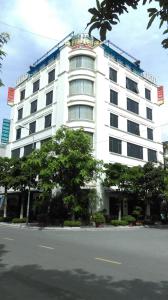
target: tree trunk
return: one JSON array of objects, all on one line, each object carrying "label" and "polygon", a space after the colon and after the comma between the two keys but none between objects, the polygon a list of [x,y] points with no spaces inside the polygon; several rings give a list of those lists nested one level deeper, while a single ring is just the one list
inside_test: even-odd
[{"label": "tree trunk", "polygon": [[7,187],[5,187],[4,200],[4,212],[3,217],[6,218],[7,216]]},{"label": "tree trunk", "polygon": [[21,202],[20,213],[20,219],[24,218],[23,217],[24,203],[24,198],[21,198]]},{"label": "tree trunk", "polygon": [[121,220],[122,206],[121,208],[122,199],[121,201],[120,199],[119,203],[119,207],[118,216],[118,220],[121,221]]},{"label": "tree trunk", "polygon": [[151,201],[147,200],[146,205],[146,218],[150,218],[151,214],[150,206],[150,202]]}]

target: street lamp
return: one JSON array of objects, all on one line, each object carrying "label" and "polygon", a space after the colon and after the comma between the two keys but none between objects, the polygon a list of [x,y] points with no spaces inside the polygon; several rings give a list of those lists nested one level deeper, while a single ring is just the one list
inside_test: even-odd
[{"label": "street lamp", "polygon": [[[29,220],[30,204],[30,188],[31,172],[31,168],[30,171],[30,176],[29,180],[28,195],[27,204],[26,219],[26,224],[28,227]],[[30,129],[25,126],[20,125],[19,128],[24,128],[28,130],[29,132],[29,134],[33,134],[33,133]],[[34,135],[32,136],[33,138],[32,150],[36,149],[35,148]]]}]

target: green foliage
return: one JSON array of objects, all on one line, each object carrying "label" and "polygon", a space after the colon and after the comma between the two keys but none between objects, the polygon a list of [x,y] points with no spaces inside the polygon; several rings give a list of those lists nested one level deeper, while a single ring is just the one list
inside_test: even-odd
[{"label": "green foliage", "polygon": [[20,218],[22,219],[18,218],[13,218],[12,221],[12,223],[17,224],[22,223],[26,223],[26,218]]},{"label": "green foliage", "polygon": [[64,226],[73,227],[80,227],[81,226],[81,222],[80,221],[70,220],[65,220],[64,222]]},{"label": "green foliage", "polygon": [[0,217],[0,222],[10,222],[11,220],[11,218],[9,217]]},{"label": "green foliage", "polygon": [[[3,45],[7,43],[9,39],[9,34],[4,32],[0,34],[0,59],[2,60],[5,55],[6,57],[6,53],[2,50]],[[4,85],[3,84],[0,78],[0,87]],[[1,72],[2,65],[0,62],[0,70]]]},{"label": "green foliage", "polygon": [[50,191],[54,188],[61,187],[64,202],[68,207],[71,210],[72,214],[81,212],[83,207],[82,205],[81,188],[88,182],[96,178],[96,174],[100,168],[100,164],[93,158],[91,145],[90,144],[90,140],[86,133],[81,129],[75,130],[69,129],[71,128],[61,127],[56,133],[52,140],[48,143],[43,145],[39,151],[35,151],[33,155],[34,156],[33,161],[35,165],[39,168],[39,188],[45,191]]},{"label": "green foliage", "polygon": [[128,224],[129,223],[125,220],[112,220],[111,223],[111,225],[116,226],[127,226]]},{"label": "green foliage", "polygon": [[97,224],[104,224],[105,223],[105,219],[104,215],[100,212],[95,212],[97,213],[94,213],[93,217],[93,221]]},{"label": "green foliage", "polygon": [[[89,35],[94,29],[98,29],[100,34],[101,41],[104,41],[106,39],[106,35],[107,31],[111,31],[114,25],[118,24],[120,21],[119,16],[125,13],[128,13],[128,8],[137,9],[139,4],[142,2],[139,0],[133,0],[135,1],[127,0],[122,1],[102,0],[103,1],[96,0],[96,7],[91,8],[88,10],[92,15],[90,22],[86,25],[91,27],[89,29]],[[168,17],[168,1],[158,0],[143,0],[143,5],[145,5],[148,1],[149,3],[154,2],[159,4],[159,8],[151,8],[147,9],[149,17],[149,21],[146,29],[150,28],[150,27],[155,19],[158,18],[160,19],[160,23],[159,27],[161,28],[163,25],[167,27]],[[162,41],[162,44],[164,48],[168,48],[168,38],[167,38]],[[163,33],[163,34],[167,34],[168,33],[168,29],[166,29]]]},{"label": "green foliage", "polygon": [[127,222],[129,225],[131,223],[135,223],[136,222],[136,218],[130,215],[126,215],[128,216],[124,216],[122,219],[122,220]]}]

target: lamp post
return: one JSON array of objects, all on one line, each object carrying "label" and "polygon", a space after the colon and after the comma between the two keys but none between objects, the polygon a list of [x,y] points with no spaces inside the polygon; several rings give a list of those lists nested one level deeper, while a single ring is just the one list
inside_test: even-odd
[{"label": "lamp post", "polygon": [[[31,167],[30,170],[30,176],[29,180],[28,195],[27,203],[26,218],[26,224],[28,227],[29,221],[30,205],[30,189],[31,173]],[[25,126],[20,125],[19,127],[22,128],[24,128],[28,130],[29,132],[29,134],[33,134],[33,133],[30,129]],[[32,150],[36,149],[35,148],[34,135],[32,136],[33,138]]]}]

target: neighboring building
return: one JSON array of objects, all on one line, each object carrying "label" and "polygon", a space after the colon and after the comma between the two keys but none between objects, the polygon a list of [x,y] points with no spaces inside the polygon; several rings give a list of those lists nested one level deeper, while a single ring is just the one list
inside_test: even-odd
[{"label": "neighboring building", "polygon": [[[102,160],[107,163],[119,162],[131,166],[142,165],[148,161],[155,161],[163,162],[162,144],[159,133],[157,129],[157,122],[159,106],[157,103],[157,86],[151,78],[146,78],[144,73],[140,66],[140,62],[125,57],[125,52],[118,48],[118,50],[110,43],[101,43],[96,39],[85,34],[76,36],[71,34],[29,68],[28,73],[18,81],[15,93],[14,105],[12,109],[10,140],[8,151],[14,157],[19,157],[26,155],[32,151],[33,146],[39,149],[43,141],[54,135],[57,129],[63,124],[72,128],[77,128],[82,127],[93,137],[93,149],[95,157]],[[109,212],[111,197],[108,192],[103,191],[104,204]]]}]

